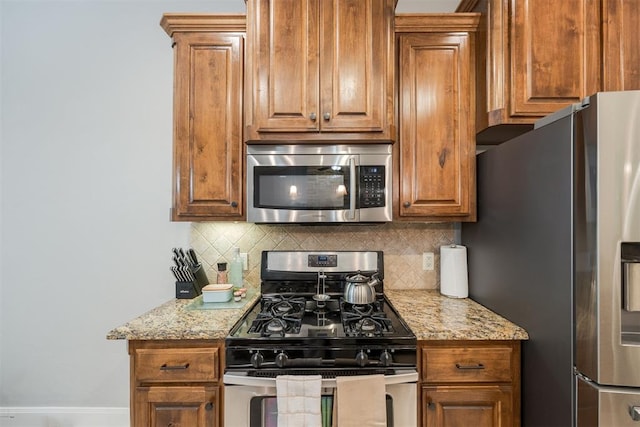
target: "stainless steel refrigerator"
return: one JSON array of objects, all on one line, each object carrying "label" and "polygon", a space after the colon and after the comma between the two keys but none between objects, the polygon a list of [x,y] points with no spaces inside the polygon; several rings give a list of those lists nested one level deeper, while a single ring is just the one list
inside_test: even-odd
[{"label": "stainless steel refrigerator", "polygon": [[522,423],[523,427],[584,426],[620,427],[640,425],[640,91],[598,93],[573,106],[540,120],[532,131],[477,155],[478,222],[462,224],[461,238],[468,251],[470,297],[526,329],[531,338],[522,345]]}]

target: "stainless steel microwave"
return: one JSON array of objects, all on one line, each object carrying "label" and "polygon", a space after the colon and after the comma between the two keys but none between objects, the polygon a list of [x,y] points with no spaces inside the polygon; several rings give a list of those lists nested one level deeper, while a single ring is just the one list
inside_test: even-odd
[{"label": "stainless steel microwave", "polygon": [[298,145],[247,145],[247,221],[259,223],[337,223],[360,222],[386,222],[392,220],[392,148],[391,144],[327,145]]}]

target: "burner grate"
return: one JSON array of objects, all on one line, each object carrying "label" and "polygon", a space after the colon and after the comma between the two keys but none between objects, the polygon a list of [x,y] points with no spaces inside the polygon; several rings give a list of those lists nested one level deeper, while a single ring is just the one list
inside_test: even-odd
[{"label": "burner grate", "polygon": [[392,321],[387,316],[383,310],[379,301],[369,304],[352,304],[344,302],[341,311],[342,321],[346,336],[356,337],[360,336],[367,337],[374,337],[388,335],[394,332]]}]

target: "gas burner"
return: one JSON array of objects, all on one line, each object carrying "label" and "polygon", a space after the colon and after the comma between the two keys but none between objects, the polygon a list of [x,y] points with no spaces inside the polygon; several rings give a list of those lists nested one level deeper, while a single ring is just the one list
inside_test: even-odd
[{"label": "gas burner", "polygon": [[272,333],[280,333],[284,330],[286,325],[282,319],[273,319],[266,324],[266,331]]},{"label": "gas burner", "polygon": [[294,310],[294,308],[292,304],[287,301],[277,303],[270,309],[280,314],[286,314]]},{"label": "gas burner", "polygon": [[351,304],[344,302],[342,308],[342,321],[345,332],[348,336],[363,336],[367,337],[388,335],[393,332],[392,321],[389,319],[378,301],[371,304]]},{"label": "gas burner", "polygon": [[364,332],[368,332],[375,331],[378,326],[376,322],[369,318],[364,318],[360,324],[360,329]]},{"label": "gas burner", "polygon": [[251,324],[249,331],[251,333],[256,333],[263,337],[274,336],[283,336],[286,334],[295,334],[299,333],[301,326],[301,317],[298,316],[274,315],[268,312],[263,312],[258,314]]},{"label": "gas burner", "polygon": [[275,317],[282,317],[286,316],[301,319],[304,315],[306,302],[304,297],[298,296],[270,295],[264,297],[262,301],[262,312],[265,314],[269,314]]}]

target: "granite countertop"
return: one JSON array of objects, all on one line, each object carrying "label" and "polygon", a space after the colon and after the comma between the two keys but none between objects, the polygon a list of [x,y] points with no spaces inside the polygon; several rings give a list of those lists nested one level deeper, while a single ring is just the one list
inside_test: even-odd
[{"label": "granite countertop", "polygon": [[419,340],[528,340],[528,333],[523,329],[474,301],[468,298],[461,299],[451,298],[442,295],[436,290],[385,290],[386,295]]},{"label": "granite countertop", "polygon": [[[437,290],[384,290],[387,296],[419,340],[528,340],[528,332],[470,299],[454,299],[442,296]],[[244,306],[237,308],[208,310],[192,309],[194,301],[185,299],[174,299],[110,331],[106,339],[147,340],[199,339],[224,339],[235,323],[253,304],[259,297],[259,293],[250,293],[244,301]]]},{"label": "granite countertop", "polygon": [[250,292],[243,301],[243,305],[238,308],[203,309],[192,309],[193,304],[199,301],[188,299],[173,299],[122,325],[110,331],[107,335],[107,339],[146,340],[200,339],[224,339],[238,319],[250,308],[260,295],[258,292]]}]

